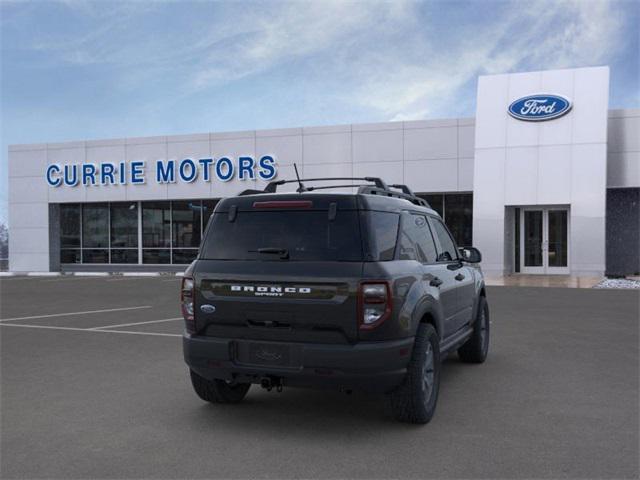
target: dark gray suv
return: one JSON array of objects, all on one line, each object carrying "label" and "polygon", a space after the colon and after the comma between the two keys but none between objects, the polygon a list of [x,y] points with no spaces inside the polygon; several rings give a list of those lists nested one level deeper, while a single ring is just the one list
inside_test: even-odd
[{"label": "dark gray suv", "polygon": [[[251,190],[219,202],[209,221],[198,256],[185,273],[180,300],[186,325],[183,341],[185,358],[196,393],[204,400],[216,403],[241,402],[252,384],[280,391],[283,386],[330,387],[349,392],[354,389],[388,394],[395,416],[402,421],[426,424],[433,416],[437,402],[442,359],[455,350],[463,362],[484,363],[489,346],[489,314],[483,277],[479,267],[480,253],[474,248],[459,248],[438,214],[404,185],[386,185],[380,178],[367,178],[309,179],[271,182],[264,191]],[[276,193],[277,186],[298,181],[298,193]],[[325,193],[317,190],[351,187],[356,193]],[[361,183],[326,185],[326,181],[346,181]]]}]

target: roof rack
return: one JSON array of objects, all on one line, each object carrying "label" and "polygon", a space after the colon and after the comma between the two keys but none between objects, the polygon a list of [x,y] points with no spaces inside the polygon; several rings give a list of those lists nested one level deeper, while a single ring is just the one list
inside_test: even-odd
[{"label": "roof rack", "polygon": [[[276,193],[278,186],[293,183],[299,184],[299,187],[295,190],[299,193],[310,192],[315,190],[319,190],[337,188],[358,188],[358,193],[391,197],[404,199],[409,201],[416,205],[431,208],[427,201],[415,195],[411,189],[407,186],[402,184],[394,184],[388,185],[381,179],[377,177],[322,177],[318,178],[312,178],[289,180],[279,180],[270,182],[263,191],[250,189],[240,193],[240,196],[265,193]],[[306,187],[303,182],[324,182],[327,181],[361,181],[370,182],[367,184],[345,184],[312,186]]]},{"label": "roof rack", "polygon": [[292,180],[279,180],[270,182],[264,189],[264,193],[275,193],[278,186],[290,183],[297,183],[301,186],[296,191],[299,193],[309,191],[313,191],[309,189],[316,189],[320,187],[306,187],[301,182],[328,181],[339,180],[341,181],[346,180],[350,181],[361,180],[374,183],[376,187],[387,190],[388,188],[386,184],[382,179],[375,177],[321,177],[319,178],[298,179]]}]

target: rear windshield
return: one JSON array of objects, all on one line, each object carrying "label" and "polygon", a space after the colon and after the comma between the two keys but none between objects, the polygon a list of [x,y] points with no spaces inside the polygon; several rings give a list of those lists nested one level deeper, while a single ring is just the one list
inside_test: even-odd
[{"label": "rear windshield", "polygon": [[200,258],[215,260],[259,260],[324,261],[362,261],[363,258],[358,211],[338,211],[335,219],[330,221],[327,211],[310,211],[278,211],[238,212],[234,221],[229,221],[228,213],[215,213],[207,232],[202,248]]}]

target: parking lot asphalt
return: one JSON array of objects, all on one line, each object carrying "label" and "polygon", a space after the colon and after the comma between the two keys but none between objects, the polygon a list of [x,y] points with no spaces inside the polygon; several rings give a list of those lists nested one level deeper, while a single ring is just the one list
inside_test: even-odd
[{"label": "parking lot asphalt", "polygon": [[454,355],[445,361],[438,407],[434,419],[426,427],[395,423],[382,396],[284,388],[284,393],[267,392],[254,385],[241,405],[207,405],[194,395],[182,357],[178,297],[179,278],[83,277],[36,278],[17,277],[0,280],[0,401],[0,478],[638,478],[639,424],[639,362],[638,339],[640,291],[493,287],[488,289],[492,323],[492,341],[488,361],[482,365],[461,364]]}]

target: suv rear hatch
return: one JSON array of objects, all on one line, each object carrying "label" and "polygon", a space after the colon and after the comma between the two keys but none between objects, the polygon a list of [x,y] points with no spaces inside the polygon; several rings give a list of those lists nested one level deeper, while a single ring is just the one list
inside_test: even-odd
[{"label": "suv rear hatch", "polygon": [[193,273],[196,284],[195,309],[195,324],[199,334],[230,338],[327,343],[348,343],[356,341],[358,336],[357,309],[357,293],[363,267],[363,250],[360,231],[360,219],[355,196],[346,195],[300,194],[294,195],[262,195],[230,198],[222,201],[209,221],[201,252]]}]

